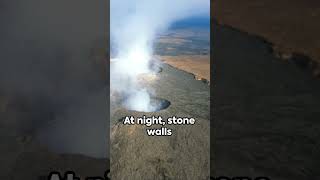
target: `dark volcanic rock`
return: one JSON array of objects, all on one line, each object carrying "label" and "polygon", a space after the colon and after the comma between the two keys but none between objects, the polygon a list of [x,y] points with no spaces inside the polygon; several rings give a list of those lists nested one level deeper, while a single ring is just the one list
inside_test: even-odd
[{"label": "dark volcanic rock", "polygon": [[298,180],[319,179],[320,155],[320,120],[320,81],[312,77],[310,72],[303,69],[293,62],[289,61],[283,61],[277,58],[269,51],[269,47],[262,40],[238,31],[214,24],[214,45],[213,54],[215,70],[212,93],[214,99],[213,104],[214,111],[211,129],[213,133],[211,137],[212,145],[212,164],[211,169],[215,176],[223,175],[234,176],[239,175],[244,176],[266,176],[273,180],[287,179]]},{"label": "dark volcanic rock", "polygon": [[214,0],[212,4],[213,9],[213,13],[220,23],[225,24],[252,34],[263,37],[274,44],[274,50],[279,53],[292,54],[296,53],[303,54],[309,57],[313,60],[318,63],[320,62],[320,35],[319,37],[320,26],[319,22],[320,18],[320,1],[316,0],[310,0],[306,1],[300,0],[275,0],[261,1],[243,0],[239,1],[235,0]]}]

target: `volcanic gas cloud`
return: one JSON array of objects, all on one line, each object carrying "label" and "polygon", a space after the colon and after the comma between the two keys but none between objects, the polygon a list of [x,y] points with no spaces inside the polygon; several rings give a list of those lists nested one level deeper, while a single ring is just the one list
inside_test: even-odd
[{"label": "volcanic gas cloud", "polygon": [[159,108],[155,105],[151,103],[151,90],[138,83],[138,76],[142,74],[153,73],[152,69],[150,66],[153,60],[153,47],[154,41],[157,35],[165,31],[173,23],[178,20],[194,16],[208,15],[210,7],[210,0],[111,0],[110,4],[111,8],[111,47],[112,51],[111,68],[111,77],[110,81],[111,89],[111,93],[115,92],[119,94],[123,97],[123,105],[128,109],[149,112]]}]

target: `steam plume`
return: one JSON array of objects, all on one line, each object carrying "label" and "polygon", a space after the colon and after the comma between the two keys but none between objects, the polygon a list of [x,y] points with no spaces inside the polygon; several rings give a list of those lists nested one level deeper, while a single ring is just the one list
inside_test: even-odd
[{"label": "steam plume", "polygon": [[157,35],[164,31],[175,21],[193,16],[204,15],[209,15],[210,0],[124,0],[111,0],[111,46],[113,59],[111,61],[111,77],[110,82],[111,88],[111,92],[115,91],[118,92],[127,98],[124,102],[124,106],[130,109],[141,111],[152,111],[155,107],[150,106],[150,93],[145,87],[141,87],[137,80],[138,75],[146,73],[151,73],[150,64],[152,60],[153,52],[152,46]]}]

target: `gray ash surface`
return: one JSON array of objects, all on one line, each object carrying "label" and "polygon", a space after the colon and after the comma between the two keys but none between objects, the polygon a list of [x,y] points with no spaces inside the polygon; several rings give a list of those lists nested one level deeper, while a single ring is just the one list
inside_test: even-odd
[{"label": "gray ash surface", "polygon": [[[158,79],[147,84],[147,86],[155,91],[155,96],[170,101],[171,105],[166,109],[156,112],[145,112],[129,111],[122,107],[119,101],[111,102],[111,156],[111,177],[114,179],[130,179],[134,180],[153,179],[188,179],[192,180],[197,179],[206,179],[209,175],[209,151],[210,139],[209,123],[210,93],[208,84],[195,80],[193,75],[177,69],[165,64],[163,64],[161,73],[157,74]],[[142,125],[122,125],[122,118],[126,116],[142,117],[144,114],[148,117],[155,116],[162,116],[164,119],[172,116],[183,117],[192,117],[196,119],[196,125],[165,125],[164,127],[171,128],[173,136],[160,136],[156,137],[148,136],[146,132],[146,127]],[[158,126],[152,126],[149,128],[160,128],[159,124]]]}]

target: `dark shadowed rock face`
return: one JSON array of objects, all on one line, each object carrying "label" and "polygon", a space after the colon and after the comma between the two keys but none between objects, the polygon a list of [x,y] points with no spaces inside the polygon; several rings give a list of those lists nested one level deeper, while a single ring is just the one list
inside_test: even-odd
[{"label": "dark shadowed rock face", "polygon": [[[209,118],[209,107],[210,101],[209,86],[201,81],[197,81],[193,75],[176,69],[168,65],[164,64],[162,67],[162,72],[158,74],[156,79],[145,84],[149,88],[155,91],[154,95],[158,98],[169,100],[171,104],[165,109],[155,112],[145,112],[129,111],[122,107],[120,102],[113,97],[111,103],[111,174],[112,179],[130,179],[134,180],[165,179],[188,179],[192,180],[197,179],[207,179],[209,176],[209,147],[210,143]],[[166,119],[171,116],[188,117],[192,117],[196,119],[196,125],[166,125],[165,127],[172,129],[173,136],[165,136],[153,137],[147,135],[145,126],[137,125],[122,125],[122,118],[131,115],[136,117],[149,116],[161,116]],[[152,126],[151,128],[159,128],[159,126]],[[146,82],[149,79],[145,78]]]},{"label": "dark shadowed rock face", "polygon": [[234,176],[238,175],[267,176],[272,180],[289,179],[293,180],[312,179],[319,179],[320,153],[319,149],[320,127],[320,81],[312,76],[311,72],[303,69],[293,62],[284,61],[277,58],[269,51],[270,47],[261,40],[238,31],[214,24],[214,44],[213,54],[215,70],[212,92],[214,99],[213,104],[214,112],[211,127],[213,133],[211,137],[212,143],[212,171],[215,176],[223,175]]}]

